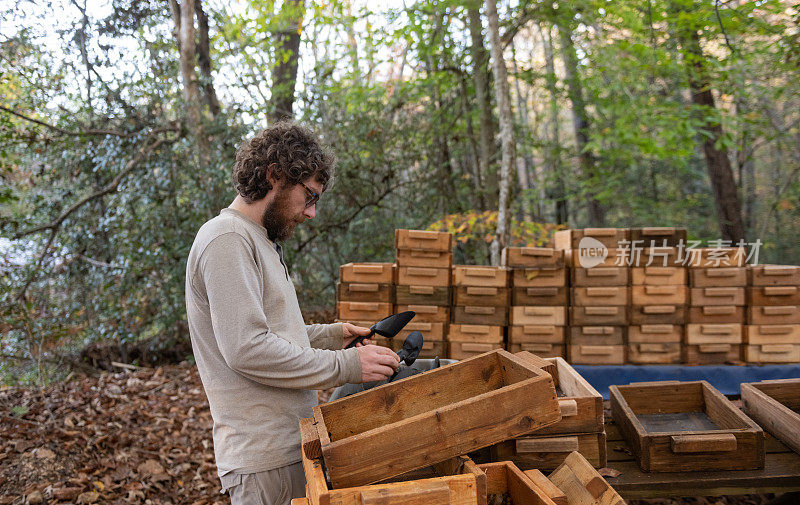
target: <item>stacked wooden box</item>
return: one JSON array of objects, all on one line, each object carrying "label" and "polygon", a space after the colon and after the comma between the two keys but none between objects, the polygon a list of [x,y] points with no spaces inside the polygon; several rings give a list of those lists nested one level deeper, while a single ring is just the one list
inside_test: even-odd
[{"label": "stacked wooden box", "polygon": [[741,362],[741,349],[746,298],[745,293],[747,274],[744,265],[746,256],[741,248],[698,248],[687,250],[687,263],[690,269],[690,293],[689,300],[690,308],[685,333],[684,363],[693,365],[734,364]]},{"label": "stacked wooden box", "polygon": [[743,358],[746,362],[767,363],[781,363],[800,362],[800,267],[793,266],[760,265],[747,267],[748,280],[747,289],[747,324],[744,335],[744,349]]},{"label": "stacked wooden box", "polygon": [[[376,322],[392,314],[395,294],[393,281],[395,266],[391,263],[348,263],[340,267],[340,280],[337,286],[337,320],[341,321],[350,322],[359,326],[370,327]],[[393,348],[397,343],[381,337],[371,337],[375,343]]]},{"label": "stacked wooden box", "polygon": [[513,353],[524,349],[543,357],[566,356],[565,339],[566,309],[569,298],[568,278],[563,251],[551,248],[519,247],[510,247],[503,251],[503,264],[512,269],[511,310],[510,325],[508,331],[508,347]]},{"label": "stacked wooden box", "polygon": [[[569,331],[567,337],[567,351],[570,362],[576,364],[594,364],[613,365],[625,363],[625,335],[628,323],[628,307],[630,298],[629,279],[630,269],[619,246],[629,240],[628,230],[621,228],[588,228],[580,230],[566,230],[555,232],[555,248],[564,250],[571,270],[571,298],[569,310]],[[580,255],[592,250],[587,244],[607,249],[607,256],[588,267],[583,266]]]},{"label": "stacked wooden box", "polygon": [[636,364],[663,364],[680,363],[682,358],[682,345],[688,297],[687,269],[678,256],[678,246],[686,243],[687,234],[685,229],[666,228],[634,228],[630,230],[631,245],[633,249],[642,248],[641,255],[632,254],[631,281],[631,294],[630,325],[628,329],[628,362]]},{"label": "stacked wooden box", "polygon": [[560,422],[529,435],[505,441],[493,447],[493,460],[510,460],[523,469],[551,470],[560,465],[571,452],[577,451],[592,465],[598,468],[604,467],[607,461],[603,403],[602,396],[561,357],[544,359],[533,356],[530,361],[537,359],[542,363],[541,368],[553,377],[562,417]]},{"label": "stacked wooden box", "polygon": [[447,353],[446,336],[450,316],[452,249],[452,234],[432,231],[397,229],[395,233],[396,261],[396,301],[395,312],[410,310],[416,311],[416,316],[395,339],[400,346],[408,334],[413,331],[419,331],[423,334],[424,346],[420,358],[446,357]]},{"label": "stacked wooden box", "polygon": [[505,348],[504,330],[508,320],[509,291],[508,282],[508,269],[502,267],[454,265],[452,273],[453,297],[451,324],[448,333],[449,358],[454,359],[462,359],[495,349]]},{"label": "stacked wooden box", "polygon": [[511,286],[511,304],[508,333],[508,346],[513,353],[524,349],[543,357],[565,356],[565,331],[569,298],[568,275],[563,251],[551,248],[511,247],[503,251],[503,264],[510,268]]}]

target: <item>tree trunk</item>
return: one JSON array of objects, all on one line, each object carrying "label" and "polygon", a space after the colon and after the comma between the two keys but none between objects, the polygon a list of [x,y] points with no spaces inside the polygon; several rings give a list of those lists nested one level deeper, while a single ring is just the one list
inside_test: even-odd
[{"label": "tree trunk", "polygon": [[489,31],[491,46],[491,55],[496,97],[499,111],[500,134],[502,147],[502,154],[500,174],[500,187],[497,232],[491,246],[491,259],[492,265],[498,266],[500,262],[500,250],[507,245],[509,232],[509,202],[512,168],[514,164],[514,134],[507,73],[500,38],[496,0],[486,0],[486,13],[489,24]]},{"label": "tree trunk", "polygon": [[479,170],[486,196],[493,194],[498,184],[491,170],[491,161],[494,148],[494,133],[489,86],[487,72],[489,57],[484,45],[481,16],[478,4],[472,4],[468,9],[468,20],[471,42],[470,50],[473,64],[473,76],[475,83],[476,102],[479,114]]},{"label": "tree trunk", "polygon": [[595,196],[591,186],[598,183],[593,180],[596,172],[594,155],[587,149],[589,138],[589,122],[584,99],[582,86],[578,72],[578,60],[569,26],[561,23],[558,28],[565,68],[565,78],[567,86],[568,95],[572,104],[573,127],[575,131],[576,145],[580,162],[582,179],[587,186],[586,196],[589,226],[596,227],[603,227],[605,222],[604,210]]},{"label": "tree trunk", "polygon": [[734,242],[745,241],[746,236],[742,216],[741,206],[727,148],[717,146],[724,135],[722,124],[712,116],[707,115],[707,111],[717,111],[711,87],[711,82],[700,43],[698,32],[701,27],[692,24],[688,26],[682,25],[678,27],[678,38],[683,50],[684,60],[686,64],[693,103],[699,107],[706,118],[704,128],[705,132],[703,144],[703,150],[715,202],[722,239]]},{"label": "tree trunk", "polygon": [[[531,204],[530,185],[529,183],[530,175],[533,165],[532,157],[526,148],[520,144],[518,153],[522,150],[523,156],[517,156],[516,162],[518,183],[520,187],[522,213],[524,221],[531,221],[533,215],[538,220],[540,217],[540,212],[532,213]],[[522,94],[519,79],[515,76],[514,80],[517,103],[517,110],[519,118],[520,132],[521,141],[529,137],[529,120],[526,100]],[[516,61],[515,47],[512,39],[511,43],[512,55],[512,63],[515,74],[519,73]]]},{"label": "tree trunk", "polygon": [[557,224],[566,224],[568,220],[568,209],[566,195],[566,187],[561,167],[560,148],[560,128],[558,98],[558,91],[556,86],[557,78],[554,67],[554,56],[550,28],[546,30],[540,26],[540,31],[542,35],[546,68],[546,86],[550,95],[550,124],[549,129],[550,136],[549,140],[550,146],[547,150],[548,167],[551,173],[555,175],[556,187],[553,196],[555,203],[555,219]]},{"label": "tree trunk", "polygon": [[211,72],[212,66],[211,67],[208,17],[202,7],[201,0],[195,0],[196,4],[196,15],[198,23],[198,36],[197,47],[198,61],[202,77],[202,85],[206,102],[214,118],[220,111],[220,104],[213,85],[213,80]]},{"label": "tree trunk", "polygon": [[471,178],[474,186],[473,199],[475,208],[482,211],[487,210],[486,203],[484,197],[484,187],[481,178],[481,173],[479,165],[479,150],[475,135],[468,103],[467,83],[465,79],[461,79],[461,103],[464,115],[470,155],[467,164],[472,167]]},{"label": "tree trunk", "polygon": [[304,11],[304,0],[288,0],[283,3],[279,17],[283,22],[283,27],[276,35],[276,45],[277,49],[272,72],[272,95],[268,113],[268,121],[275,122],[284,119],[291,119],[293,115],[293,104],[299,58],[300,28]]}]

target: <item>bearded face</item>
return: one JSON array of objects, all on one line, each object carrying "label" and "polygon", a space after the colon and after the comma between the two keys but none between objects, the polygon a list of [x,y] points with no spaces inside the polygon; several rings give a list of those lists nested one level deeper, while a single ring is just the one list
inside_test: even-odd
[{"label": "bearded face", "polygon": [[267,205],[262,216],[262,224],[266,230],[270,239],[275,242],[281,242],[291,237],[294,231],[295,226],[304,221],[303,210],[298,213],[293,208],[291,196],[291,188],[281,184],[276,190],[275,198]]}]

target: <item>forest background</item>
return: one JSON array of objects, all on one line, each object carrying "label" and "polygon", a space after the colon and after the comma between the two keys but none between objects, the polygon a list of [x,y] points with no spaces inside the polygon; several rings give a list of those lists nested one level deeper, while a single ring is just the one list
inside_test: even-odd
[{"label": "forest background", "polygon": [[282,117],[291,117],[315,129],[338,155],[336,183],[319,201],[316,218],[298,229],[284,247],[302,307],[308,319],[330,319],[339,265],[353,261],[393,261],[394,228],[446,229],[457,236],[455,263],[496,264],[498,248],[506,244],[546,245],[555,229],[570,227],[683,226],[693,239],[761,242],[759,262],[799,264],[800,254],[800,7],[790,0],[469,1],[245,0],[4,0],[0,12],[0,382],[46,384],[73,371],[116,361],[138,364],[190,357],[184,305],[185,260],[198,227],[233,200],[230,172],[239,142]]}]

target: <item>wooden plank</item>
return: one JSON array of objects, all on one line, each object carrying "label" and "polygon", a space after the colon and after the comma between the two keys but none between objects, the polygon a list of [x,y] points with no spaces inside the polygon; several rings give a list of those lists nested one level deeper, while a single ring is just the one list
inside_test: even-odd
[{"label": "wooden plank", "polygon": [[747,308],[747,323],[753,325],[758,324],[771,325],[800,324],[800,306],[796,305],[790,305],[788,306],[765,306],[761,307],[757,306],[752,306]]},{"label": "wooden plank", "polygon": [[452,322],[456,324],[479,325],[485,325],[506,326],[508,319],[508,308],[504,306],[454,306],[452,309]]},{"label": "wooden plank", "polygon": [[719,452],[726,452],[735,451],[737,447],[737,441],[735,435],[727,433],[701,434],[685,435],[673,435],[670,437],[671,441],[671,450],[675,453]]},{"label": "wooden plank", "polygon": [[552,248],[530,247],[508,247],[503,249],[501,256],[501,264],[510,267],[531,267],[535,268],[548,267],[564,267],[564,251]]},{"label": "wooden plank", "polygon": [[624,325],[628,324],[627,311],[628,306],[571,306],[569,309],[570,321],[570,325],[575,326],[618,325]]},{"label": "wooden plank", "polygon": [[448,251],[440,251],[417,249],[397,249],[396,262],[398,266],[410,266],[438,268],[449,268],[452,264],[452,252]]},{"label": "wooden plank", "polygon": [[[573,449],[577,450],[584,458],[597,468],[602,468],[607,464],[606,443],[605,434],[601,432],[544,437],[544,444],[539,444],[536,435],[521,437],[515,440],[505,441],[493,447],[493,451],[496,459],[508,459],[524,470],[530,469],[551,470],[559,466]],[[565,439],[563,443],[559,442],[559,438]],[[538,449],[552,449],[539,452]],[[574,446],[577,441],[577,448]]]},{"label": "wooden plank", "polygon": [[502,266],[453,265],[452,270],[452,286],[470,286],[493,287],[506,288],[509,284],[509,268]]},{"label": "wooden plank", "polygon": [[566,287],[568,277],[566,268],[549,268],[518,268],[513,270],[512,275],[512,285],[515,287]]},{"label": "wooden plank", "polygon": [[690,282],[692,287],[745,287],[747,284],[747,271],[745,267],[723,267],[719,268],[695,268],[689,269],[690,273]]},{"label": "wooden plank", "polygon": [[725,305],[744,306],[746,301],[745,292],[745,288],[741,287],[704,287],[700,288],[690,288],[690,294],[689,301],[691,306],[706,306]]},{"label": "wooden plank", "polygon": [[538,487],[557,505],[569,505],[567,497],[564,493],[543,474],[537,469],[533,469],[522,472]]},{"label": "wooden plank", "polygon": [[562,306],[568,305],[568,288],[566,286],[554,287],[530,287],[518,286],[511,288],[511,301],[510,305],[522,306],[527,305]]},{"label": "wooden plank", "polygon": [[631,303],[638,305],[682,305],[686,303],[687,299],[688,288],[683,285],[640,285],[631,287]]},{"label": "wooden plank", "polygon": [[397,267],[397,284],[421,286],[438,286],[443,287],[450,286],[450,268],[406,267]]},{"label": "wooden plank", "polygon": [[530,343],[539,343],[562,344],[565,342],[565,335],[564,326],[548,325],[513,325],[509,327],[509,342],[517,344]]},{"label": "wooden plank", "polygon": [[450,288],[445,286],[403,285],[399,284],[395,286],[395,299],[397,304],[412,304],[427,305],[448,306],[450,303]]},{"label": "wooden plank", "polygon": [[545,491],[538,486],[510,461],[503,461],[477,465],[486,474],[488,495],[500,495],[508,493],[513,504],[547,505],[557,505]]},{"label": "wooden plank", "polygon": [[684,324],[686,315],[686,306],[682,305],[634,305],[630,306],[630,324],[635,325],[668,324]]},{"label": "wooden plank", "polygon": [[[796,410],[800,401],[800,382],[794,381],[785,381],[772,383],[741,383],[741,394],[744,411],[771,434],[783,442],[795,451],[800,453],[800,413]],[[788,397],[781,398],[782,394]],[[785,403],[780,400],[784,399]]]},{"label": "wooden plank", "polygon": [[340,282],[345,283],[364,283],[387,284],[393,284],[394,265],[391,263],[348,263],[340,267]]},{"label": "wooden plank", "polygon": [[453,324],[449,326],[448,336],[448,340],[464,342],[492,343],[503,343],[503,326],[488,325]]},{"label": "wooden plank", "polygon": [[562,464],[549,475],[549,479],[564,492],[568,499],[570,505],[596,504],[609,505],[624,505],[624,501],[609,483],[576,451],[567,456]]},{"label": "wooden plank", "polygon": [[[302,464],[306,480],[306,494],[310,505],[330,505],[330,496],[322,464],[321,458],[309,458],[305,450],[301,451]],[[301,447],[311,446],[320,441],[318,432],[315,426],[313,426],[314,420],[310,418],[300,419]]]},{"label": "wooden plank", "polygon": [[438,323],[448,323],[450,320],[450,308],[443,306],[420,304],[399,304],[395,306],[394,313],[398,313],[406,311],[414,311],[416,315],[413,320],[415,322]]},{"label": "wooden plank", "polygon": [[566,307],[526,306],[511,306],[510,319],[510,325],[541,325],[564,326],[566,322]]},{"label": "wooden plank", "polygon": [[612,266],[598,266],[590,268],[575,267],[571,269],[572,286],[579,287],[622,286],[627,286],[629,282],[629,274],[630,270],[628,267]]},{"label": "wooden plank", "polygon": [[587,306],[608,306],[625,305],[629,304],[630,289],[625,286],[604,286],[602,287],[576,287],[571,289],[571,300],[574,305]]},{"label": "wooden plank", "polygon": [[395,229],[395,249],[415,249],[439,251],[450,252],[452,249],[452,234],[443,232],[419,230]]},{"label": "wooden plank", "polygon": [[367,321],[378,321],[392,314],[393,305],[391,303],[379,302],[357,302],[341,301],[336,305],[339,319]]},{"label": "wooden plank", "polygon": [[505,287],[479,286],[456,286],[454,292],[453,301],[453,305],[470,306],[482,306],[505,307],[509,305],[511,288]]},{"label": "wooden plank", "polygon": [[687,271],[689,270],[684,267],[652,267],[639,267],[631,268],[631,284],[635,286],[638,285],[674,285],[685,286],[687,283]]},{"label": "wooden plank", "polygon": [[369,302],[377,302],[394,303],[394,286],[390,284],[364,283],[337,283],[337,300],[342,301]]},{"label": "wooden plank", "polygon": [[741,306],[727,305],[721,306],[688,307],[688,311],[686,321],[688,323],[710,323],[714,324],[725,323],[736,323],[740,324],[745,322],[745,307]]},{"label": "wooden plank", "polygon": [[449,505],[450,501],[450,489],[446,482],[432,480],[426,481],[400,483],[391,487],[372,487],[361,491],[361,505],[390,505],[397,504],[420,505]]},{"label": "wooden plank", "polygon": [[755,286],[785,286],[789,285],[800,286],[800,266],[790,265],[748,265],[748,284]]}]

